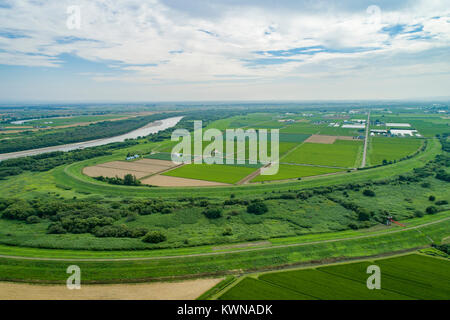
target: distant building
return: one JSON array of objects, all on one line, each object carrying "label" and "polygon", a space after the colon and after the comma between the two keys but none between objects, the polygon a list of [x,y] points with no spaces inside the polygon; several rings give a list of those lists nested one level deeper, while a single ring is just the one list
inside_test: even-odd
[{"label": "distant building", "polygon": [[364,129],[365,128],[365,124],[345,124],[341,126],[343,127],[342,128],[360,129]]},{"label": "distant building", "polygon": [[413,136],[418,135],[418,131],[416,130],[398,129],[392,129],[388,131],[391,133],[389,134],[396,136],[402,137],[403,136]]},{"label": "distant building", "polygon": [[136,154],[137,155],[126,157],[126,159],[127,161],[136,159],[140,157],[140,156]]},{"label": "distant building", "polygon": [[412,126],[408,123],[386,123],[386,126],[391,127],[410,127]]}]

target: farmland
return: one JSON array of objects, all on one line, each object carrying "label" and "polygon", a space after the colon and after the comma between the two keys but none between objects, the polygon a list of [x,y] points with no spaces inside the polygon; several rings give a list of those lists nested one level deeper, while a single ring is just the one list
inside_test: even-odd
[{"label": "farmland", "polygon": [[[280,168],[276,175],[256,175],[263,164],[250,164],[247,145],[244,165],[196,164],[174,165],[171,161],[171,151],[176,142],[170,140],[170,131],[96,149],[52,155],[25,161],[5,162],[5,171],[15,164],[21,169],[0,181],[4,197],[0,203],[0,272],[3,280],[38,281],[49,283],[62,283],[67,275],[63,271],[68,259],[89,259],[80,262],[86,283],[116,283],[227,274],[231,270],[253,270],[291,267],[317,261],[322,263],[383,254],[429,246],[432,240],[439,243],[448,236],[448,189],[444,180],[436,178],[436,173],[446,168],[440,140],[431,137],[417,154],[401,161],[365,170],[355,170],[361,163],[363,140],[359,129],[342,128],[343,122],[366,117],[365,113],[352,117],[324,111],[305,113],[218,111],[206,114],[187,112],[178,127],[191,129],[192,119],[205,119],[205,128],[224,130],[231,128],[280,129]],[[236,287],[243,287],[249,297],[270,290],[273,298],[326,299],[333,297],[303,292],[274,283],[250,277],[238,283]],[[369,140],[369,151],[380,150],[374,140],[383,139],[398,159],[405,157],[395,141],[415,144],[426,139],[379,137]],[[118,185],[95,179],[99,176],[124,178],[126,174],[133,174],[142,185]],[[164,235],[164,240],[156,243],[145,242],[142,237],[147,231]],[[386,226],[387,215],[407,226]],[[251,205],[263,203],[267,211],[255,213]],[[37,260],[12,259],[11,256],[36,258]],[[232,153],[224,151],[223,158],[237,152],[236,145]],[[298,280],[314,279],[316,272]],[[138,159],[124,160],[134,154],[140,155]],[[373,192],[373,196],[364,195],[366,188]],[[393,296],[381,295],[375,298],[398,298]],[[338,275],[327,273],[330,280]],[[359,287],[348,287],[358,293]],[[349,291],[340,296],[348,297]]]},{"label": "farmland", "polygon": [[342,169],[329,168],[325,167],[319,167],[303,165],[294,165],[280,164],[278,173],[274,175],[260,175],[253,179],[252,182],[256,182],[277,180],[294,179],[304,177],[315,176],[333,173],[342,172]]},{"label": "farmland", "polygon": [[361,152],[362,148],[362,142],[358,141],[337,140],[332,144],[310,143],[305,143],[303,144],[292,152],[288,154],[280,160],[281,162],[305,164],[320,165],[340,167],[356,167],[358,162],[358,156]]},{"label": "farmland", "polygon": [[[315,299],[336,300],[363,300],[367,299],[396,300],[422,299],[429,300],[446,300],[450,298],[450,291],[448,285],[450,270],[450,261],[416,254],[412,254],[393,258],[343,264],[302,270],[268,273],[257,276],[257,278],[247,277],[221,295],[219,299],[228,300],[254,300],[275,299],[278,294],[280,299],[293,300]],[[381,290],[369,290],[365,284],[368,276],[366,270],[369,265],[378,265],[381,270]]]},{"label": "farmland", "polygon": [[238,182],[256,170],[255,168],[248,167],[244,166],[228,165],[223,165],[193,164],[189,164],[167,172],[162,175],[177,177],[194,179],[211,181],[234,184]]},{"label": "farmland", "polygon": [[369,157],[369,161],[370,165],[378,165],[383,163],[383,160],[386,160],[387,162],[397,160],[410,155],[416,152],[424,141],[417,139],[392,138],[376,137],[372,137],[370,143]]}]

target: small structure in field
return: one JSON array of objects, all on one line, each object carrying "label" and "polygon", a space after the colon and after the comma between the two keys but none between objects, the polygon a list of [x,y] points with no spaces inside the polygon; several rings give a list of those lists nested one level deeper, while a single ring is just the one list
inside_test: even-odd
[{"label": "small structure in field", "polygon": [[140,157],[141,156],[137,154],[133,156],[130,156],[126,157],[126,159],[127,161],[136,159]]}]

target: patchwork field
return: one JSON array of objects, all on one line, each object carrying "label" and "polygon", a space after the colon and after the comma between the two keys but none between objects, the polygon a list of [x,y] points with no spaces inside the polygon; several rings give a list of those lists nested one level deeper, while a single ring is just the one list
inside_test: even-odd
[{"label": "patchwork field", "polygon": [[280,164],[278,173],[274,175],[260,175],[253,179],[252,182],[273,181],[277,180],[292,179],[304,177],[320,175],[333,173],[337,172],[341,172],[344,170],[339,169],[323,167],[319,167],[304,165],[294,165]]},{"label": "patchwork field", "polygon": [[[364,300],[368,299],[387,300],[398,300],[421,299],[431,300],[438,299],[450,299],[450,289],[448,285],[450,278],[450,261],[416,254],[393,258],[323,267],[311,269],[270,273],[264,274],[255,279],[247,277],[222,295],[219,299],[226,300],[253,300],[276,299],[276,295],[281,294],[280,299],[301,300],[306,299],[335,300]],[[369,265],[378,265],[381,270],[381,290],[369,290],[366,285],[366,281],[369,276],[366,271]]]},{"label": "patchwork field", "polygon": [[117,177],[123,178],[127,174],[131,174],[135,176],[139,179],[146,176],[156,173],[164,171],[176,166],[173,162],[164,160],[154,159],[143,159],[136,161],[114,161],[101,164],[95,166],[91,166],[83,168],[83,173],[91,177],[96,177],[100,176],[109,177]]},{"label": "patchwork field", "polygon": [[211,181],[225,183],[233,184],[238,182],[258,169],[250,167],[245,166],[229,165],[221,165],[195,164],[191,164],[189,165],[185,165],[164,173],[163,176],[168,176],[192,179]]},{"label": "patchwork field", "polygon": [[376,137],[372,137],[370,140],[369,151],[368,156],[370,165],[378,165],[383,163],[383,160],[392,161],[400,159],[404,157],[412,154],[417,151],[424,141],[420,139],[406,138]]},{"label": "patchwork field", "polygon": [[363,146],[363,141],[358,141],[336,140],[333,144],[313,143],[305,143],[286,156],[281,158],[280,162],[318,165],[342,167],[355,167],[357,164],[360,153],[361,154]]}]

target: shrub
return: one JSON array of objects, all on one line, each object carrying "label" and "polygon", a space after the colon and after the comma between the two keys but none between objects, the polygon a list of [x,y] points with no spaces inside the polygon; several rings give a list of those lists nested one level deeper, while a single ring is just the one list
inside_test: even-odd
[{"label": "shrub", "polygon": [[375,196],[375,192],[374,191],[369,189],[366,189],[363,191],[363,195],[366,196],[374,197]]},{"label": "shrub", "polygon": [[26,219],[26,223],[31,224],[39,223],[40,220],[38,216],[32,215],[34,216],[30,216]]},{"label": "shrub", "polygon": [[268,212],[268,208],[266,204],[264,202],[260,201],[249,204],[247,207],[247,212],[259,215]]},{"label": "shrub", "polygon": [[447,205],[448,203],[448,201],[446,200],[441,200],[434,203],[437,205]]},{"label": "shrub", "polygon": [[436,196],[430,195],[428,199],[430,200],[428,201],[435,201],[436,198],[434,197]]},{"label": "shrub", "polygon": [[370,220],[370,215],[366,210],[360,209],[360,211],[358,213],[358,220],[361,221],[366,221]]},{"label": "shrub", "polygon": [[223,232],[222,235],[224,236],[228,236],[232,235],[232,228],[230,227],[226,227]]},{"label": "shrub", "polygon": [[218,208],[208,208],[210,209],[206,209],[203,213],[208,219],[216,219],[221,217],[222,215],[222,210]]},{"label": "shrub", "polygon": [[425,216],[424,215],[424,213],[422,211],[418,210],[417,209],[414,213],[415,216],[420,218],[421,217]]},{"label": "shrub", "polygon": [[128,213],[128,214],[125,221],[128,222],[136,221],[138,216],[138,214],[134,212],[132,212]]},{"label": "shrub", "polygon": [[163,242],[167,240],[166,236],[161,232],[159,231],[150,231],[152,232],[148,232],[143,238],[142,241],[148,243],[158,243]]},{"label": "shrub", "polygon": [[51,224],[50,224],[47,229],[47,233],[50,234],[63,234],[67,232],[64,228],[60,222],[56,222]]},{"label": "shrub", "polygon": [[437,208],[434,206],[430,206],[426,208],[426,213],[429,214],[434,214],[438,212]]}]

